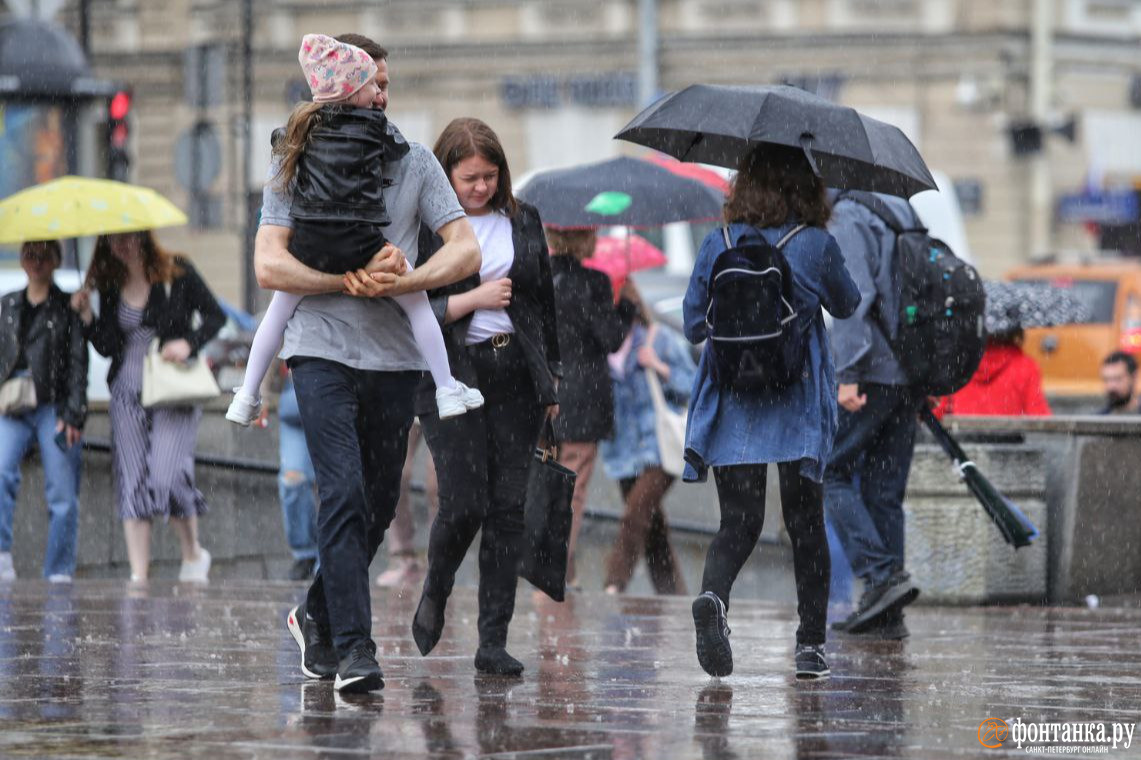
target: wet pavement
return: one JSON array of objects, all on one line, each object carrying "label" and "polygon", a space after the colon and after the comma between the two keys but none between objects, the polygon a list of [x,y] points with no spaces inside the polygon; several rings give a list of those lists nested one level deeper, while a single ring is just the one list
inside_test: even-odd
[{"label": "wet pavement", "polygon": [[[522,588],[509,646],[528,668],[522,679],[475,677],[471,662],[475,646],[475,601],[472,589],[456,589],[442,643],[429,658],[420,658],[408,633],[415,595],[374,591],[374,634],[388,687],[374,695],[340,698],[328,682],[307,682],[298,672],[298,653],[284,626],[285,613],[300,597],[300,585],[216,583],[206,588],[155,581],[144,590],[109,581],[88,581],[65,587],[24,580],[0,586],[0,757],[417,758],[964,758],[1024,755],[1016,748],[984,749],[978,739],[979,724],[986,718],[1137,723],[1141,718],[1141,609],[915,608],[907,617],[913,636],[902,644],[833,637],[829,644],[833,677],[823,682],[797,683],[791,669],[795,610],[786,604],[739,601],[730,612],[737,671],[719,682],[704,675],[696,664],[688,598],[611,597],[578,593],[561,606]],[[1110,756],[1138,757],[1138,745],[1110,751]]]}]

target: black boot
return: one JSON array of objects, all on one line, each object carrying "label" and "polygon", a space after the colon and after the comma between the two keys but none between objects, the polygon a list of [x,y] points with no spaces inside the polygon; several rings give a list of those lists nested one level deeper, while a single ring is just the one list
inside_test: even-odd
[{"label": "black boot", "polygon": [[524,665],[506,651],[508,628],[513,616],[517,584],[518,545],[521,535],[490,530],[486,526],[480,549],[479,611],[478,624],[480,645],[474,660],[475,668],[481,673],[510,676],[522,675]]},{"label": "black boot", "polygon": [[508,653],[503,646],[492,646],[480,646],[474,658],[474,666],[478,672],[490,675],[511,676],[520,676],[524,670],[524,665]]},{"label": "black boot", "polygon": [[426,590],[422,594],[412,624],[412,632],[414,640],[422,656],[427,656],[438,643],[441,636],[445,620],[446,599],[438,601],[429,595]]}]

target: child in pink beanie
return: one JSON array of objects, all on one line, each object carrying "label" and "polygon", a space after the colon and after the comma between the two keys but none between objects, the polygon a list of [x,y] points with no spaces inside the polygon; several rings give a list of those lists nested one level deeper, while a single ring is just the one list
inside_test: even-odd
[{"label": "child in pink beanie", "polygon": [[[376,82],[377,64],[361,49],[318,33],[304,36],[298,57],[312,93],[312,102],[298,104],[285,127],[274,134],[274,154],[281,162],[276,181],[292,190],[291,217],[293,227],[288,250],[301,262],[323,272],[339,274],[365,267],[387,242],[382,229],[390,223],[383,198],[382,164],[402,159],[410,149],[401,134],[387,119],[383,111],[371,107],[379,92]],[[413,335],[437,387],[436,400],[441,420],[483,406],[483,394],[455,380],[451,373],[442,334],[424,291],[392,297],[409,318]],[[246,427],[257,418],[260,407],[259,385],[281,343],[287,322],[303,297],[276,291],[253,340],[242,386],[237,388],[226,419]]]}]

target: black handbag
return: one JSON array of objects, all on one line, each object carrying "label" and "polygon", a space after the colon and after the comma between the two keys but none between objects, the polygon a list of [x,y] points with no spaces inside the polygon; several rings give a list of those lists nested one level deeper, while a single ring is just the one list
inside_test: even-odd
[{"label": "black handbag", "polygon": [[557,463],[558,445],[550,418],[548,417],[529,468],[525,506],[523,544],[520,554],[519,575],[557,602],[564,602],[568,555],[568,547],[572,523],[572,509],[571,504],[577,473]]}]

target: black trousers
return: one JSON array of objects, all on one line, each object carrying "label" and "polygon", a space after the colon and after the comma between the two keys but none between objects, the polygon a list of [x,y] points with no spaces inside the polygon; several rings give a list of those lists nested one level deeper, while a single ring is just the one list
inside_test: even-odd
[{"label": "black trousers", "polygon": [[324,220],[294,219],[288,250],[293,256],[306,265],[323,272],[334,274],[340,274],[363,267],[377,254],[387,241],[384,234],[384,227],[378,224],[348,220]]},{"label": "black trousers", "polygon": [[413,396],[423,372],[377,372],[358,370],[325,359],[295,358],[290,360],[302,424],[315,472],[320,502],[317,520],[320,568],[307,593],[306,612],[321,626],[330,629],[338,655],[343,658],[358,644],[371,639],[369,567],[395,514],[408,435],[413,419]]},{"label": "black trousers", "polygon": [[[826,621],[830,575],[830,559],[824,526],[822,485],[801,476],[799,462],[778,463],[783,518],[791,540],[800,624],[797,633],[797,644],[823,644],[826,637]],[[719,530],[708,550],[703,574],[702,591],[713,591],[728,606],[731,586],[758,542],[764,524],[767,464],[714,467],[721,514]]]},{"label": "black trousers", "polygon": [[487,399],[482,408],[442,421],[435,414],[421,415],[421,423],[437,469],[440,507],[430,532],[424,594],[441,601],[450,595],[457,571],[477,533],[482,529],[479,557],[478,626],[480,646],[504,646],[514,610],[519,555],[524,525],[524,506],[528,471],[545,410],[539,405],[525,361],[517,341],[512,339],[506,347],[495,350],[488,341],[467,348],[476,374],[477,386]]}]

